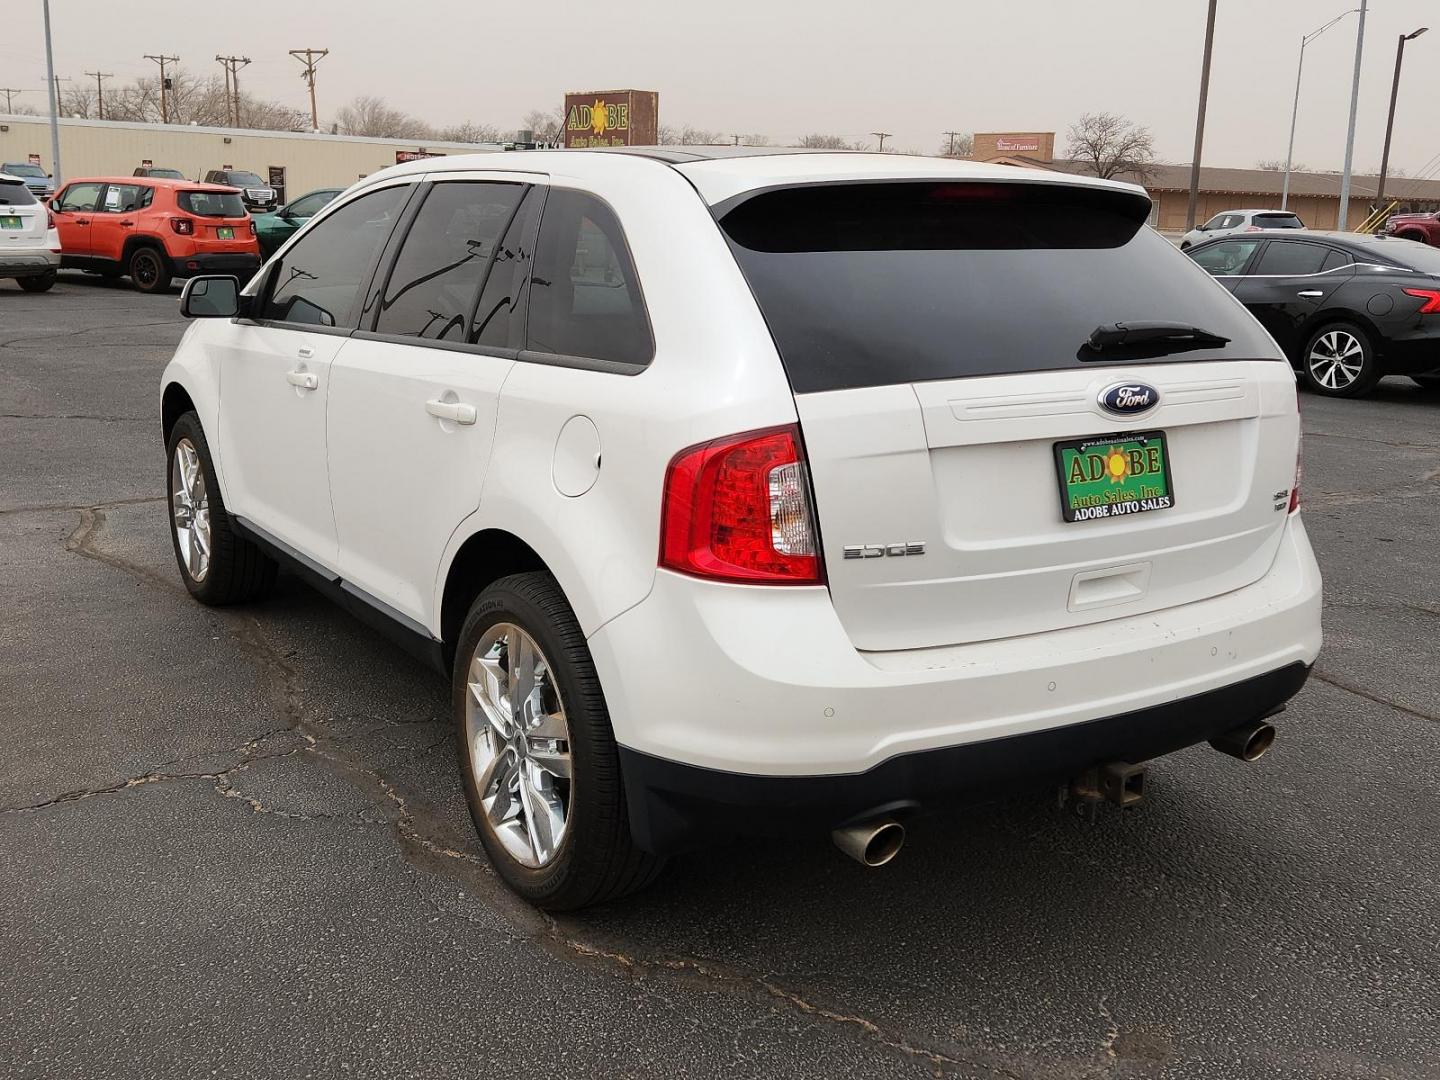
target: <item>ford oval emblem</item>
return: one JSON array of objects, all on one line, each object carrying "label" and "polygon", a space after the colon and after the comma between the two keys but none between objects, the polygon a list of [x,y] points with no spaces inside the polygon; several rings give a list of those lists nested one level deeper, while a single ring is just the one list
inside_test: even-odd
[{"label": "ford oval emblem", "polygon": [[1144,383],[1130,382],[1111,385],[1102,390],[1098,396],[1098,402],[1106,411],[1120,415],[1132,415],[1148,411],[1159,404],[1160,396],[1158,390]]}]

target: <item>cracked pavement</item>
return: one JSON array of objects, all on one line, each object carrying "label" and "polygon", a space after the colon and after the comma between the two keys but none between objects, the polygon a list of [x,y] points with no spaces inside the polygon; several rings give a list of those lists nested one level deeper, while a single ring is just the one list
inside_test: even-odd
[{"label": "cracked pavement", "polygon": [[622,903],[557,920],[516,903],[490,874],[456,783],[445,683],[291,578],[263,605],[217,612],[194,605],[179,582],[166,532],[157,379],[183,329],[173,297],[146,297],[67,273],[52,293],[32,296],[0,282],[0,715],[0,933],[10,945],[0,971],[0,1076],[33,1078],[148,1077],[348,1075],[572,1077],[1393,1078],[1440,1077],[1440,570],[1431,555],[1440,519],[1440,398],[1393,379],[1362,403],[1305,398],[1307,522],[1327,578],[1326,647],[1316,676],[1280,720],[1277,748],[1251,767],[1199,747],[1153,765],[1144,809],[1087,823],[1030,794],[915,824],[905,851],[886,871],[864,872],[817,836],[811,843],[738,845],[676,860],[655,887]]}]

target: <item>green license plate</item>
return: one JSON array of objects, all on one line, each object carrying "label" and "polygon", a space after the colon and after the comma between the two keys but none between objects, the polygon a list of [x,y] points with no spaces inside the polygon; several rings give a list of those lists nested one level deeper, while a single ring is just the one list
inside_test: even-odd
[{"label": "green license plate", "polygon": [[229,226],[217,227],[217,237],[223,240],[234,239],[234,228]]},{"label": "green license plate", "polygon": [[1067,522],[1106,519],[1171,508],[1175,505],[1164,432],[1127,433],[1055,444],[1054,448],[1059,484],[1063,519]]},{"label": "green license plate", "polygon": [[20,217],[16,216],[0,216],[0,228],[9,229],[18,229],[22,228],[22,222]]}]

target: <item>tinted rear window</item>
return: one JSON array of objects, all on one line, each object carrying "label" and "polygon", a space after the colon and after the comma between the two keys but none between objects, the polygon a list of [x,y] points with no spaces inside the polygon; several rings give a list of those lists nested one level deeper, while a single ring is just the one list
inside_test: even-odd
[{"label": "tinted rear window", "polygon": [[0,205],[31,205],[37,201],[23,181],[13,180],[0,180]]},{"label": "tinted rear window", "polygon": [[1416,241],[1405,239],[1379,241],[1367,246],[1368,251],[1372,252],[1378,261],[1387,262],[1412,270],[1427,274],[1440,275],[1440,248],[1431,247]]},{"label": "tinted rear window", "polygon": [[242,198],[237,192],[219,192],[181,191],[177,196],[179,208],[187,212],[198,216],[215,217],[245,217],[246,213]]},{"label": "tinted rear window", "polygon": [[1253,219],[1253,224],[1260,228],[1269,229],[1300,229],[1304,228],[1303,222],[1293,214],[1277,214],[1256,214]]},{"label": "tinted rear window", "polygon": [[1156,344],[1112,359],[1194,360],[1276,357],[1274,345],[1222,289],[1145,223],[1149,202],[1128,192],[1027,184],[923,182],[836,184],[784,189],[756,195],[723,216],[721,223],[771,330],[796,393],[1074,367],[1098,362],[1085,346],[1096,326],[1132,320],[1164,320],[1194,325],[1232,339],[1228,345],[1184,348]]}]

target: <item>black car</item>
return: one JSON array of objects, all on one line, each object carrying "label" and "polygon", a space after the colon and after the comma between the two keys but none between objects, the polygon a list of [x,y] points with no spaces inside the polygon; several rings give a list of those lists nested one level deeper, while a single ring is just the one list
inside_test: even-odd
[{"label": "black car", "polygon": [[1427,389],[1440,389],[1440,250],[1409,240],[1337,232],[1270,230],[1228,236],[1196,245],[1185,252],[1231,291],[1273,335],[1310,388],[1328,396],[1353,397],[1367,393],[1383,375],[1406,375]]},{"label": "black car", "polygon": [[276,191],[252,171],[227,168],[216,170],[210,170],[205,174],[204,182],[234,187],[240,190],[242,200],[247,210],[253,214],[274,212],[278,206],[278,197]]}]

